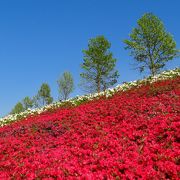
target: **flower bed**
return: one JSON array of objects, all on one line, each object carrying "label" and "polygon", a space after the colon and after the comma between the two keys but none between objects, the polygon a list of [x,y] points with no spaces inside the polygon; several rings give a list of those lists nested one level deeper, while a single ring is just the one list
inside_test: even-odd
[{"label": "flower bed", "polygon": [[17,121],[9,125],[0,128],[0,179],[97,179],[170,179],[179,179],[180,165],[180,144],[179,140],[180,118],[180,110],[179,112],[180,103],[179,99],[180,93],[180,76],[172,79],[154,82],[155,83],[142,83],[145,85],[137,86],[126,91],[119,91],[111,97],[107,98],[102,97],[97,100],[92,98],[91,101],[72,108],[57,109],[53,112],[46,111],[38,115],[29,116],[22,121]]}]

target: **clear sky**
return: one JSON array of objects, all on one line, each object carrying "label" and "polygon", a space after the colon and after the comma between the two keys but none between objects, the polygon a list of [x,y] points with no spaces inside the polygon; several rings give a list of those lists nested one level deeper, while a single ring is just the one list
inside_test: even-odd
[{"label": "clear sky", "polygon": [[[133,60],[124,49],[124,45],[122,41],[127,38],[131,31],[136,25],[137,20],[146,12],[151,12],[158,16],[164,23],[167,30],[172,34],[177,43],[177,47],[180,48],[180,0],[87,0],[1,0],[0,3],[0,117],[11,111],[12,107],[26,96],[34,96],[43,82],[47,82],[51,88],[53,97],[57,99],[58,95],[57,84],[56,82],[59,76],[65,71],[69,71],[73,74],[76,86],[74,93],[71,96],[79,95],[83,93],[78,86],[80,79],[79,75],[81,71],[80,65],[83,61],[82,49],[87,49],[88,40],[99,35],[104,35],[112,44],[111,50],[118,61],[117,65],[120,75],[118,83],[139,79],[144,76],[135,71],[132,66]],[[167,64],[166,68],[171,69],[180,65],[178,58]]]}]

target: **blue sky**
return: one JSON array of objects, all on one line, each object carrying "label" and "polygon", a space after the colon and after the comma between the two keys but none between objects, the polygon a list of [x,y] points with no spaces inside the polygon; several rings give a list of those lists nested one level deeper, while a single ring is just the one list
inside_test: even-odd
[{"label": "blue sky", "polygon": [[[47,82],[51,88],[53,97],[57,100],[58,94],[57,85],[56,81],[64,71],[69,71],[73,74],[76,86],[75,90],[71,96],[83,94],[82,90],[78,86],[80,79],[79,75],[81,71],[80,65],[83,61],[82,49],[87,49],[88,40],[99,35],[104,35],[112,44],[111,50],[117,60],[117,68],[120,74],[119,83],[139,79],[144,76],[135,71],[132,66],[133,60],[124,49],[124,45],[122,41],[127,38],[131,31],[136,25],[137,20],[146,12],[151,12],[158,16],[164,23],[167,30],[172,34],[177,43],[177,47],[180,48],[180,12],[179,10],[180,4],[179,0],[126,0],[123,1],[117,0],[30,0],[5,0],[0,2],[0,117],[11,111],[12,107],[26,96],[34,96],[43,82]],[[166,68],[171,69],[180,65],[178,58],[167,64]]]}]

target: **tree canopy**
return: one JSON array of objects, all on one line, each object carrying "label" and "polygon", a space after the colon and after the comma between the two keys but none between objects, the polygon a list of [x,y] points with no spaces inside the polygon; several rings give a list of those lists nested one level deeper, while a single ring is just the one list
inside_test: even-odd
[{"label": "tree canopy", "polygon": [[39,103],[38,106],[43,106],[49,104],[53,102],[53,97],[51,97],[51,90],[48,84],[47,83],[43,83],[41,86],[39,91],[38,92],[37,96],[36,97],[35,95],[36,103]]},{"label": "tree canopy", "polygon": [[18,102],[13,109],[12,108],[11,114],[17,114],[23,112],[24,110],[23,104],[20,102]]},{"label": "tree canopy", "polygon": [[117,79],[119,76],[118,71],[114,70],[116,64],[116,60],[113,56],[112,52],[110,52],[111,43],[103,36],[98,36],[95,38],[90,39],[88,45],[88,49],[83,51],[84,56],[83,59],[84,60],[82,65],[81,66],[84,71],[80,75],[82,78],[84,87],[89,91],[92,92],[99,92],[106,89],[107,88],[114,85],[117,81]]},{"label": "tree canopy", "polygon": [[26,96],[23,100],[22,103],[25,110],[29,109],[27,108],[32,108],[33,106],[33,102],[30,97]]},{"label": "tree canopy", "polygon": [[178,51],[176,48],[176,43],[173,38],[171,34],[167,32],[161,20],[156,16],[151,13],[146,13],[139,19],[137,23],[137,27],[133,29],[129,40],[127,39],[123,42],[127,45],[126,46],[125,48],[130,50],[130,55],[133,56],[136,61],[137,65],[138,69],[139,67],[140,72],[142,72],[147,69],[151,72],[152,76],[158,73],[160,69],[164,67],[167,61],[171,60],[175,57],[177,56]]},{"label": "tree canopy", "polygon": [[58,87],[60,98],[61,99],[66,100],[69,96],[72,91],[73,91],[74,87],[74,83],[73,78],[70,72],[64,72],[63,74],[57,82],[58,83]]}]

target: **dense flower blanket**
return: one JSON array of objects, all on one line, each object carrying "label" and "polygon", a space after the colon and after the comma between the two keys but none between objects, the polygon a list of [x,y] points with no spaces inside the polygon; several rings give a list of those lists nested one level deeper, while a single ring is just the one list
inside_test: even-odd
[{"label": "dense flower blanket", "polygon": [[0,128],[0,179],[62,179],[154,179],[176,179],[180,178],[180,132],[180,103],[179,99],[180,91],[180,76],[174,79],[161,81],[134,88],[124,92],[117,92],[114,96],[107,98],[103,97],[97,100],[93,100],[75,107],[58,109],[52,112],[47,111],[39,115],[34,116],[30,116],[25,119]]}]

